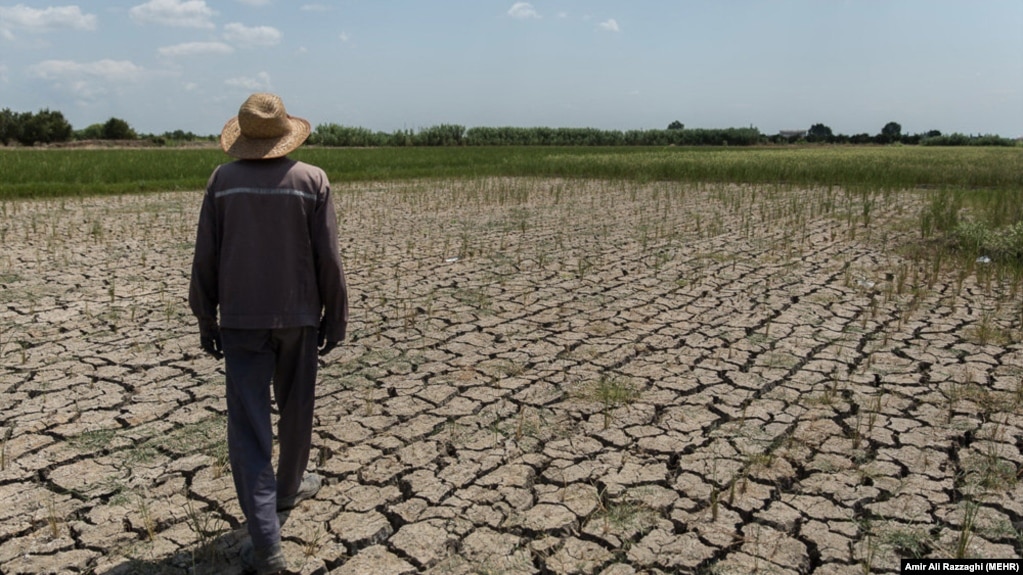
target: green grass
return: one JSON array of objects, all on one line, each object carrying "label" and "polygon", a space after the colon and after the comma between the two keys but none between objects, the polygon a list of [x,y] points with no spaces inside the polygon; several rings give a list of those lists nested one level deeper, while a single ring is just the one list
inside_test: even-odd
[{"label": "green grass", "polygon": [[[532,147],[344,148],[302,147],[291,156],[321,166],[334,183],[348,182],[503,177],[522,177],[749,184],[788,187],[842,189],[863,195],[863,222],[869,225],[870,193],[919,189],[930,196],[918,219],[921,237],[941,239],[945,249],[971,262],[981,255],[1023,269],[1023,147],[818,146],[788,147]],[[218,165],[232,160],[218,149],[107,149],[85,150],[0,148],[0,201],[19,198],[43,198],[203,189],[211,171]]]},{"label": "green grass", "polygon": [[[985,189],[1023,191],[1023,148],[996,148],[866,147],[831,147],[724,148],[602,147],[485,147],[340,149],[304,147],[291,156],[323,167],[333,182],[386,181],[420,178],[492,177],[496,176],[590,178],[653,181],[760,183],[808,186],[840,186],[851,189],[875,190],[916,188]],[[231,159],[217,149],[143,149],[45,150],[0,148],[0,199],[90,195],[203,189],[212,168]]]},{"label": "green grass", "polygon": [[4,174],[0,189],[0,198],[30,198],[182,190],[203,188],[211,170],[224,159],[213,150],[127,149],[95,150],[50,150],[10,149],[0,151],[0,173]]}]

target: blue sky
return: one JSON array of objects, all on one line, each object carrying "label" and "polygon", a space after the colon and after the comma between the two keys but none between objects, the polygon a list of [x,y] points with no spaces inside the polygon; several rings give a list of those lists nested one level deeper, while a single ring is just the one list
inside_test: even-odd
[{"label": "blue sky", "polygon": [[898,121],[906,134],[932,130],[1023,137],[1023,3],[1019,0],[535,0],[529,3],[502,0],[111,0],[71,3],[26,0],[0,3],[0,107],[16,111],[61,110],[77,129],[115,117],[127,120],[138,132],[157,133],[177,129],[215,135],[253,90],[280,93],[289,111],[316,124],[332,122],[384,131],[435,125],[589,127],[605,129],[663,128],[676,119],[691,128],[757,127],[766,134],[823,123],[842,134],[878,133],[887,121]]}]

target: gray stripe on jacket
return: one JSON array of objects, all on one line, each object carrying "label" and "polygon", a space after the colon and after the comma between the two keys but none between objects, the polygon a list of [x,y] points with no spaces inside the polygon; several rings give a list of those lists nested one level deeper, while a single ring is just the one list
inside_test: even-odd
[{"label": "gray stripe on jacket", "polygon": [[280,188],[258,188],[242,187],[216,191],[214,194],[216,198],[219,198],[237,194],[274,195],[284,195],[297,196],[304,199],[317,200],[317,194],[294,189]]}]

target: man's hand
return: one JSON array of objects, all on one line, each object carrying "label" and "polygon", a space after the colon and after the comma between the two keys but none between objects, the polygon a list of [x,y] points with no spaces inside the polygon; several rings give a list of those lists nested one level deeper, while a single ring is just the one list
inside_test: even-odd
[{"label": "man's hand", "polygon": [[322,357],[326,355],[336,347],[337,347],[340,342],[336,341],[327,341],[324,323],[321,321],[318,331],[318,337],[317,346],[319,350],[318,355]]},{"label": "man's hand", "polygon": [[340,344],[336,341],[330,341],[324,343],[320,348],[318,353],[321,357],[326,355],[336,347]]},{"label": "man's hand", "polygon": [[223,348],[219,328],[216,324],[208,325],[200,324],[200,345],[204,352],[219,360],[223,358]]},{"label": "man's hand", "polygon": [[200,336],[200,343],[201,347],[204,351],[218,360],[223,358],[221,338],[219,333],[211,337],[206,337]]}]

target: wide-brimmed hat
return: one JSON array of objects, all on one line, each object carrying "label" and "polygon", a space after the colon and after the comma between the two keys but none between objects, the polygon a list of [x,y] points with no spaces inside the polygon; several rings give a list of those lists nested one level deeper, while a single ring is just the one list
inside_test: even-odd
[{"label": "wide-brimmed hat", "polygon": [[220,139],[221,148],[228,154],[238,159],[270,159],[284,156],[300,146],[308,137],[312,129],[308,120],[288,115],[280,96],[267,93],[257,93],[250,95],[241,106],[238,115],[227,122],[222,131]]}]

